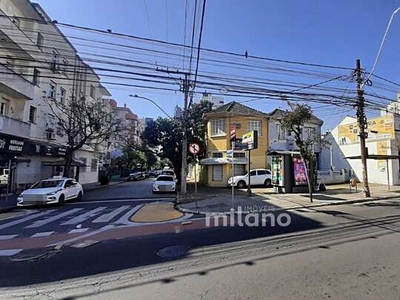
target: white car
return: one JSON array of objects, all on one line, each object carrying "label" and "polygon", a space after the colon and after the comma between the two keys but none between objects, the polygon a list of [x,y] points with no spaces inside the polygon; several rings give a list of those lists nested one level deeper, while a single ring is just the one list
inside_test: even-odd
[{"label": "white car", "polygon": [[176,179],[171,175],[161,175],[159,176],[158,176],[153,185],[153,193],[170,192],[176,193]]},{"label": "white car", "polygon": [[[272,174],[270,170],[266,169],[257,169],[253,170],[250,170],[250,182],[251,186],[253,186],[262,185],[267,187],[271,186],[272,180]],[[235,186],[241,188],[248,186],[248,174],[237,176],[236,176],[229,178],[228,183],[229,186]]]},{"label": "white car", "polygon": [[23,191],[17,199],[17,206],[43,205],[48,204],[57,204],[62,205],[66,201],[74,199],[81,200],[83,195],[83,189],[81,185],[75,179],[69,178],[56,177],[54,178],[42,180],[36,183],[31,187],[27,190]]}]

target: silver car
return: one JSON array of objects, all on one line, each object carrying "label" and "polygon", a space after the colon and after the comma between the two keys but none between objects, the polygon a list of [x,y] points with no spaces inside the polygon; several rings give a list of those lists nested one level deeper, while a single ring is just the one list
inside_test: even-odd
[{"label": "silver car", "polygon": [[176,181],[174,177],[175,176],[167,175],[159,175],[153,185],[153,193],[170,192],[176,192]]}]

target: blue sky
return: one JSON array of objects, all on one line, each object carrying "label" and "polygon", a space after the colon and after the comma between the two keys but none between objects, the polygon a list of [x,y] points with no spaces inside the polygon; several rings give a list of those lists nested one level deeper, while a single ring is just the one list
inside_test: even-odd
[{"label": "blue sky", "polygon": [[[291,0],[251,0],[247,1],[231,0],[207,0],[202,47],[240,53],[247,51],[251,55],[314,63],[353,67],[357,58],[361,59],[362,66],[370,71],[387,24],[392,13],[400,4],[399,0],[353,0],[349,1]],[[169,0],[36,0],[52,18],[61,22],[102,29],[111,29],[116,32],[180,43],[184,42],[185,1]],[[180,92],[154,91],[131,88],[122,88],[108,87],[120,105],[125,103],[141,117],[156,117],[162,114],[154,105],[143,100],[129,98],[128,94],[138,94],[151,98],[172,115],[175,104],[182,105],[183,96]],[[395,82],[400,82],[400,62],[398,54],[398,48],[400,40],[400,12],[394,19],[375,73]],[[316,108],[315,114],[325,121],[324,129],[332,128],[345,115],[354,113],[349,110],[325,107],[320,109]],[[257,100],[246,104],[257,109],[269,111],[284,104],[278,101]],[[172,62],[171,58],[156,55],[147,59],[166,65]],[[188,21],[190,25],[195,0],[187,0],[189,10]],[[318,79],[308,79],[292,77],[291,80],[306,83],[317,83]],[[208,70],[206,65],[200,64],[199,72]],[[232,75],[239,76],[246,71],[232,71]],[[385,95],[395,99],[395,93],[386,91]],[[187,42],[190,38],[190,26],[187,24]],[[279,75],[271,75],[271,78],[278,79]],[[355,89],[354,83],[348,87]],[[157,47],[149,43],[149,47]]]}]

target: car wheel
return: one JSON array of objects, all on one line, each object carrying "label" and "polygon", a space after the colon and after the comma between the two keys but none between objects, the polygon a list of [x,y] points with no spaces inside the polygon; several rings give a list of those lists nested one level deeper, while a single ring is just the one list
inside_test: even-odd
[{"label": "car wheel", "polygon": [[264,183],[265,188],[266,187],[270,187],[271,185],[271,179],[266,179]]},{"label": "car wheel", "polygon": [[245,188],[246,187],[246,183],[243,181],[239,181],[237,185],[238,188]]},{"label": "car wheel", "polygon": [[82,192],[79,192],[77,198],[76,199],[77,201],[81,201],[82,199]]},{"label": "car wheel", "polygon": [[58,200],[58,205],[60,205],[60,206],[64,204],[65,197],[62,193],[62,196],[61,194]]}]

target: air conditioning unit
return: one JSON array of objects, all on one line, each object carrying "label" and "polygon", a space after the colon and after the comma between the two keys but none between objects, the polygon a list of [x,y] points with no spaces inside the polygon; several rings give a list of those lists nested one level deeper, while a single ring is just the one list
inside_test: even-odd
[{"label": "air conditioning unit", "polygon": [[46,138],[49,140],[55,140],[55,133],[51,131],[46,131]]}]

